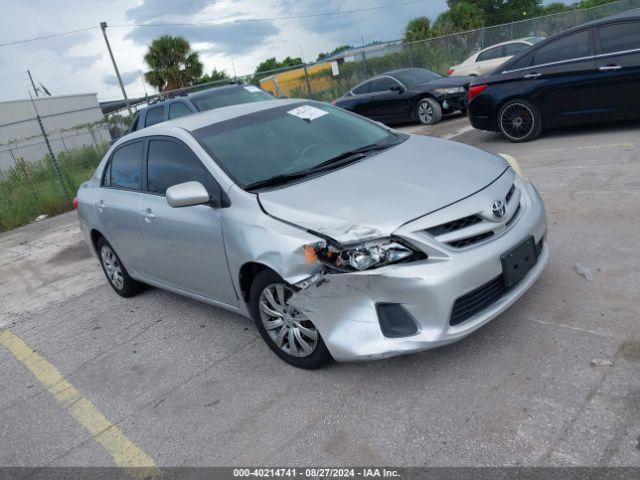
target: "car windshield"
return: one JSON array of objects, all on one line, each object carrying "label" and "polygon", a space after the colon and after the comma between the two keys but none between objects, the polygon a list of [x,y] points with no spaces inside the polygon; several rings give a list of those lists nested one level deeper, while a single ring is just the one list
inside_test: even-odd
[{"label": "car windshield", "polygon": [[323,167],[349,153],[364,147],[374,149],[385,148],[400,141],[398,135],[377,124],[340,109],[316,102],[304,102],[284,105],[222,122],[193,131],[192,134],[196,139],[239,186],[245,188],[278,177],[299,174],[316,168]]},{"label": "car windshield", "polygon": [[409,69],[394,73],[393,76],[399,80],[405,85],[409,86],[427,82],[440,78],[442,78],[442,76],[434,72],[427,70],[419,68]]},{"label": "car windshield", "polygon": [[194,97],[192,101],[198,111],[205,111],[228,106],[233,105],[268,100],[273,100],[274,97],[260,89],[250,85],[237,88],[228,88]]}]

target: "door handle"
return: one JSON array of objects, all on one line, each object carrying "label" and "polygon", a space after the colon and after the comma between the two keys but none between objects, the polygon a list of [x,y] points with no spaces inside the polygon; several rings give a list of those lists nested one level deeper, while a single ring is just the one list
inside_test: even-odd
[{"label": "door handle", "polygon": [[106,207],[107,206],[103,200],[101,200],[97,203],[97,207],[99,211],[99,212],[103,212],[103,211]]},{"label": "door handle", "polygon": [[541,77],[542,74],[540,73],[531,73],[523,76],[525,77],[523,78],[528,79],[536,79],[540,77]]},{"label": "door handle", "polygon": [[156,216],[152,213],[151,209],[147,208],[146,211],[142,212],[141,211],[141,216],[144,217],[147,222],[149,222]]},{"label": "door handle", "polygon": [[602,71],[613,71],[620,70],[622,67],[619,65],[605,65],[607,66],[603,66],[599,67],[599,70]]}]

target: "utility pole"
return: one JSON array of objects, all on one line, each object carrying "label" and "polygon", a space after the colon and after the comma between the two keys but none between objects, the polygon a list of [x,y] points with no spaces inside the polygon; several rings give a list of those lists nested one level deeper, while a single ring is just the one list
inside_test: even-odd
[{"label": "utility pole", "polygon": [[72,202],[70,194],[66,186],[60,169],[55,155],[46,132],[41,118],[39,114],[35,103],[32,96],[31,97],[32,104],[36,115],[36,119],[38,123],[40,129],[45,141],[45,143],[51,157],[51,161],[55,172],[64,194],[69,204],[73,203]]},{"label": "utility pole", "polygon": [[309,78],[307,67],[301,45],[300,44],[300,48],[301,58],[303,62],[303,66],[305,79],[307,87],[308,90],[309,98],[313,99],[314,97]]},{"label": "utility pole", "polygon": [[130,103],[125,90],[118,68],[110,46],[106,32],[107,23],[103,21],[100,24],[102,31],[110,57],[112,61],[117,78],[120,87],[122,91],[123,95],[130,117],[133,118],[133,114]]},{"label": "utility pole", "polygon": [[365,78],[369,77],[368,76],[368,70],[366,60],[366,48],[364,39],[364,35],[365,34],[361,33],[362,39],[362,55],[364,70]]},{"label": "utility pole", "polygon": [[231,57],[232,70],[233,70],[234,77],[234,81],[237,82],[237,76],[236,72],[235,65],[233,57]]},{"label": "utility pole", "polygon": [[34,92],[37,98],[39,95],[39,94],[34,82],[34,81],[30,72],[30,70],[27,70],[28,75],[32,85]]},{"label": "utility pole", "polygon": [[148,101],[148,97],[145,84],[143,75],[141,71],[139,72],[141,80],[145,95],[145,100]]}]

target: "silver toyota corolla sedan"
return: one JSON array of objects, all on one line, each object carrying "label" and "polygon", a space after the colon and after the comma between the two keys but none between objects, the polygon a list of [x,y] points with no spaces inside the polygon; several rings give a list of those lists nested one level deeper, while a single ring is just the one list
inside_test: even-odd
[{"label": "silver toyota corolla sedan", "polygon": [[544,205],[535,187],[523,175],[516,161],[457,143],[421,136],[407,135],[327,104],[302,100],[276,100],[228,107],[169,121],[126,136],[111,146],[92,179],[81,186],[77,199],[81,227],[98,258],[113,289],[121,296],[130,297],[144,284],[163,288],[251,317],[269,347],[286,362],[302,368],[317,368],[329,360],[348,361],[381,358],[433,348],[461,339],[500,314],[531,287],[548,262],[547,227]]}]

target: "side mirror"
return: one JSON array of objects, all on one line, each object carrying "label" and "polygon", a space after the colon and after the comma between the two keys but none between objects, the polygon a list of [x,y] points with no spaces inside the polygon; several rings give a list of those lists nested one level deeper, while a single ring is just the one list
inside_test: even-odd
[{"label": "side mirror", "polygon": [[210,195],[204,186],[199,182],[195,181],[191,181],[176,185],[175,185],[167,189],[166,194],[167,201],[170,206],[175,208],[205,204],[210,202]]},{"label": "side mirror", "polygon": [[390,87],[390,90],[393,91],[400,93],[404,92],[404,88],[402,86],[398,85],[394,85]]}]

